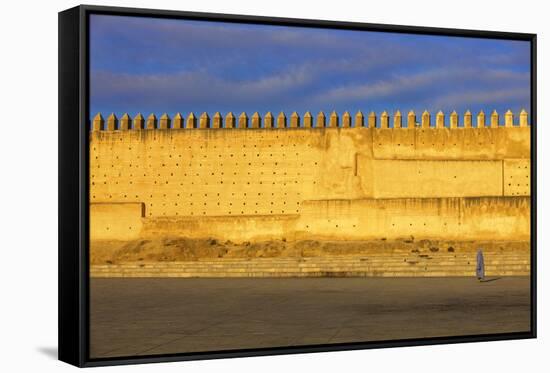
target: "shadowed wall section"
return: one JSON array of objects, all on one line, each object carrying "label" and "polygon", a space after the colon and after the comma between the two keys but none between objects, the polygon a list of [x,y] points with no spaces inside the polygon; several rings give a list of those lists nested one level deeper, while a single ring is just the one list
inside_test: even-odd
[{"label": "shadowed wall section", "polygon": [[135,116],[132,126],[127,115],[120,121],[112,114],[105,123],[100,114],[93,120],[90,135],[90,165],[91,239],[131,239],[163,236],[230,239],[237,242],[249,240],[326,238],[336,240],[416,237],[420,238],[528,240],[530,215],[530,133],[526,112],[521,112],[516,126],[507,112],[504,124],[493,118],[487,128],[478,115],[478,126],[473,127],[467,113],[460,128],[455,112],[447,126],[439,113],[434,127],[424,114],[421,123],[416,123],[414,113],[407,115],[408,123],[401,123],[401,116],[382,115],[378,124],[374,113],[365,118],[359,113],[338,118],[336,112],[329,115],[307,115],[301,120],[296,113],[286,116],[267,114],[261,121],[258,114],[240,116],[213,114],[214,121],[207,115],[182,117],[179,113],[172,121],[164,114],[158,122],[155,116]]}]

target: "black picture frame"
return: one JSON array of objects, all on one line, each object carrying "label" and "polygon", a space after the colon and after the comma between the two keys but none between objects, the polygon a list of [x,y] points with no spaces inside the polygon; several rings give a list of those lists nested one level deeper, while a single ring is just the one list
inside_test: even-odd
[{"label": "black picture frame", "polygon": [[[334,21],[267,17],[129,8],[81,5],[59,13],[59,81],[59,150],[59,243],[58,250],[59,272],[59,333],[59,360],[81,367],[224,358],[303,353],[427,345],[536,338],[537,308],[536,202],[537,198],[536,191],[536,148],[537,98],[536,34],[376,24]],[[88,18],[92,14],[169,18],[278,25],[419,34],[454,36],[529,41],[531,46],[531,190],[531,330],[526,332],[384,341],[291,347],[270,348],[147,356],[93,359],[89,358],[89,264],[88,260],[89,244],[89,194],[88,179],[89,175],[88,128],[83,124],[89,122],[89,64],[88,57],[89,37]]]}]

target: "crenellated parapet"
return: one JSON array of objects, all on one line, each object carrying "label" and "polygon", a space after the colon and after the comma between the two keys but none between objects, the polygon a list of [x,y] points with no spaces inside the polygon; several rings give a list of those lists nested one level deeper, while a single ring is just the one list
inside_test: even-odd
[{"label": "crenellated parapet", "polygon": [[230,112],[224,116],[219,112],[215,112],[211,119],[208,113],[204,112],[197,118],[193,112],[189,113],[186,118],[179,112],[172,119],[167,113],[163,113],[159,120],[153,112],[146,119],[139,113],[132,119],[127,113],[123,114],[120,121],[114,113],[110,114],[105,121],[101,113],[96,114],[91,123],[91,131],[123,131],[181,129],[246,129],[319,128],[349,128],[356,127],[375,128],[411,129],[418,128],[422,129],[431,128],[441,129],[476,128],[525,127],[530,125],[527,111],[522,110],[516,115],[510,110],[506,111],[502,118],[495,109],[489,116],[487,121],[487,115],[482,111],[477,114],[475,122],[472,118],[472,113],[468,110],[461,117],[455,110],[448,114],[448,120],[444,112],[438,111],[433,117],[427,110],[420,114],[420,121],[417,121],[417,114],[412,110],[408,112],[404,123],[401,111],[397,110],[391,116],[386,110],[378,115],[374,112],[369,113],[366,121],[362,112],[358,110],[352,121],[352,116],[347,110],[340,116],[336,111],[332,111],[327,117],[323,111],[319,112],[314,119],[312,114],[308,111],[301,117],[295,110],[288,118],[284,112],[280,112],[275,119],[271,112],[267,112],[263,117],[256,111],[249,117],[247,113],[243,112],[236,118],[234,114]]}]

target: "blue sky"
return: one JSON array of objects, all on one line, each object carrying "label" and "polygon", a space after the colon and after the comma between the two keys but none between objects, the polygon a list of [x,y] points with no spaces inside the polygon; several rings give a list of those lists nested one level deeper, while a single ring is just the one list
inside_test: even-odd
[{"label": "blue sky", "polygon": [[530,106],[530,47],[528,42],[439,36],[243,24],[115,16],[92,15],[90,22],[90,107],[92,117],[96,112],[134,115],[140,111],[143,115],[181,112],[185,116],[190,112],[226,113],[281,112],[311,112],[315,115],[318,111],[356,112],[414,110],[419,114],[423,110],[450,112],[455,109],[461,114],[466,110],[491,112],[494,108],[502,114],[509,108],[516,112]]}]

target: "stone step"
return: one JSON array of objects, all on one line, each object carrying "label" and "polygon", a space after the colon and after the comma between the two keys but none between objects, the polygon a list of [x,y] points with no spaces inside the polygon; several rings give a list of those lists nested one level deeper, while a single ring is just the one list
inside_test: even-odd
[{"label": "stone step", "polygon": [[[315,267],[335,267],[333,266],[356,267],[397,266],[413,267],[411,266],[440,266],[445,267],[449,266],[453,267],[462,266],[474,266],[476,261],[440,261],[434,260],[432,261],[393,261],[379,262],[361,261],[345,262],[341,261],[333,262],[316,262],[304,263],[298,262],[280,263],[276,262],[272,263],[255,263],[251,262],[239,263],[222,263],[210,264],[190,262],[191,263],[169,263],[141,265],[125,264],[121,267],[130,268],[251,268],[296,267],[302,268]],[[489,261],[485,263],[485,267],[493,266],[512,265],[522,265],[529,266],[530,262],[526,260],[515,260],[511,261]],[[97,268],[109,268],[114,267],[109,265],[102,265],[93,267]]]},{"label": "stone step", "polygon": [[[245,266],[268,267],[276,266],[295,265],[304,267],[322,265],[381,265],[394,264],[423,265],[427,264],[448,265],[466,265],[475,264],[477,261],[467,260],[452,260],[448,259],[442,260],[437,259],[419,260],[415,259],[407,260],[400,259],[398,260],[375,261],[365,260],[340,260],[318,261],[278,261],[262,262],[254,261],[228,262],[221,261],[211,262],[167,262],[147,263],[137,262],[114,264],[94,265],[95,268],[107,268],[119,265],[134,268],[167,267],[190,267],[194,266],[203,267],[207,266],[212,267],[240,267]],[[485,260],[485,265],[512,264],[529,264],[531,261],[524,259],[515,259],[511,260],[505,259]]]},{"label": "stone step", "polygon": [[[384,266],[403,266],[407,267],[412,266],[473,266],[477,263],[474,261],[437,261],[393,261],[379,262],[361,261],[347,262],[341,261],[309,263],[297,262],[279,263],[275,262],[271,263],[256,263],[252,262],[234,263],[229,264],[225,263],[209,264],[192,262],[182,263],[135,264],[128,263],[113,265],[94,265],[94,268],[110,268],[114,267],[137,268],[262,268],[285,267],[297,267],[301,268],[316,267],[320,266],[324,267],[341,266],[365,267]],[[520,260],[514,261],[494,261],[486,262],[484,266],[519,265],[530,265],[529,261]]]},{"label": "stone step", "polygon": [[[350,257],[334,257],[312,258],[261,258],[239,259],[230,259],[222,258],[218,259],[186,261],[160,262],[145,262],[147,261],[134,262],[141,264],[148,264],[152,263],[156,264],[167,263],[232,263],[255,262],[259,263],[288,262],[323,262],[346,261],[365,261],[412,260],[419,260],[423,259],[430,260],[446,259],[455,260],[476,260],[476,256],[440,256],[399,256],[376,257],[372,256]],[[525,260],[529,260],[530,256],[524,255],[498,255],[500,256],[484,257],[485,261],[492,260],[515,260],[520,259]]]},{"label": "stone step", "polygon": [[[96,273],[91,275],[96,278],[103,277],[145,278],[150,277],[164,278],[167,277],[192,278],[219,278],[228,277],[232,278],[249,277],[348,277],[475,277],[475,272],[471,271],[461,271],[445,272],[441,271],[425,272],[387,271],[353,272],[354,271],[340,272],[328,272],[324,271],[316,272],[281,272],[277,273],[263,272],[252,273],[248,272],[237,273],[226,272],[214,273],[170,272],[165,273],[143,272],[138,272],[124,273],[116,272]],[[526,276],[530,275],[530,271],[514,271],[492,272],[486,272],[486,277],[497,276]]]},{"label": "stone step", "polygon": [[[248,258],[230,259],[226,258],[193,260],[195,262],[241,262],[246,261],[269,262],[278,261],[283,262],[300,261],[304,262],[311,261],[323,261],[346,260],[380,260],[403,259],[411,258],[418,259],[426,258],[437,259],[435,258],[461,259],[476,260],[476,255],[471,256],[456,254],[451,255],[405,255],[401,256],[395,255],[379,256],[359,256],[337,257],[309,258],[308,257],[302,258]],[[487,260],[501,258],[530,258],[530,255],[521,255],[502,254],[498,255],[485,255],[483,259]]]},{"label": "stone step", "polygon": [[[389,262],[387,263],[329,263],[307,264],[273,264],[269,266],[265,265],[244,264],[239,266],[237,265],[183,265],[161,266],[145,266],[141,267],[131,266],[121,266],[128,268],[158,268],[162,269],[171,268],[238,268],[303,268],[328,267],[383,267],[394,266],[410,268],[415,267],[435,267],[475,267],[475,263],[457,263],[447,262],[449,263],[427,262],[418,263],[412,262]],[[529,263],[509,262],[503,263],[486,263],[484,267],[516,265],[529,266]]]},{"label": "stone step", "polygon": [[[418,254],[411,254],[401,255],[392,254],[362,255],[331,256],[315,257],[288,257],[284,258],[278,257],[262,257],[240,258],[232,258],[228,257],[218,258],[208,258],[192,260],[198,262],[215,262],[220,261],[231,262],[254,261],[294,261],[299,260],[303,261],[326,260],[364,259],[377,259],[400,258],[424,258],[428,257],[435,258],[471,258],[475,259],[476,255],[456,253],[442,254],[434,253]],[[529,258],[531,253],[499,253],[493,255],[485,254],[483,258],[511,258],[522,257]]]},{"label": "stone step", "polygon": [[[170,268],[136,268],[118,267],[97,269],[93,269],[91,273],[104,273],[116,271],[124,273],[139,272],[170,273],[169,272],[206,273],[213,272],[211,273],[255,272],[266,272],[270,273],[281,272],[307,272],[330,271],[334,272],[349,271],[367,272],[380,270],[389,271],[423,272],[442,271],[448,272],[453,271],[473,271],[476,269],[471,266],[412,266],[408,267],[402,266],[384,266],[374,267],[370,266],[358,267],[335,266],[329,267],[308,267],[304,268],[296,267],[250,268],[243,267],[241,268],[212,268],[208,267],[200,268],[190,268],[186,267]],[[486,266],[485,271],[512,271],[517,270],[524,271],[528,271],[530,267],[525,265],[503,265],[501,266]]]},{"label": "stone step", "polygon": [[[374,259],[370,258],[352,259],[337,259],[315,260],[304,260],[282,261],[277,260],[269,261],[258,261],[254,260],[244,261],[226,261],[222,260],[209,262],[203,261],[181,262],[158,262],[154,264],[167,263],[195,263],[209,265],[213,265],[221,263],[225,265],[230,265],[234,264],[239,265],[243,263],[251,263],[264,264],[268,265],[274,263],[300,263],[304,264],[315,263],[324,263],[343,262],[347,263],[360,262],[369,262],[373,263],[382,262],[416,262],[420,261],[431,262],[476,262],[476,258],[457,258],[443,257],[445,258],[431,257],[427,258],[421,257],[410,257],[406,258],[378,258]],[[530,261],[530,259],[525,257],[500,257],[496,258],[484,258],[485,263],[494,262],[521,261]],[[147,266],[150,263],[144,262],[139,262]]]}]

